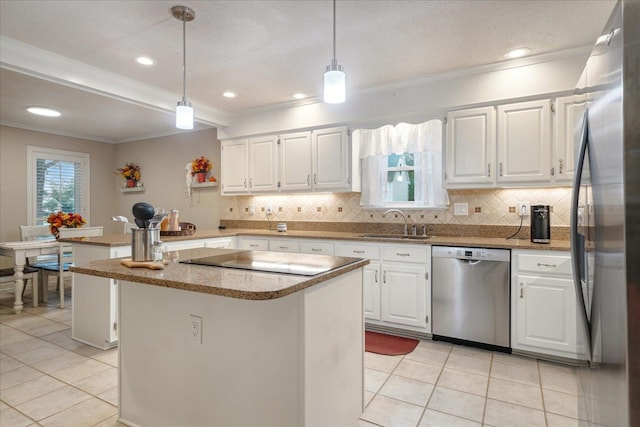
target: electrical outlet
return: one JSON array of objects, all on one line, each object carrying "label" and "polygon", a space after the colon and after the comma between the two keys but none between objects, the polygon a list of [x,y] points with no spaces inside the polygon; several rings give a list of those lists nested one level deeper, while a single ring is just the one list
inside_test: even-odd
[{"label": "electrical outlet", "polygon": [[454,215],[459,216],[467,216],[468,214],[468,203],[464,202],[466,203],[454,203]]},{"label": "electrical outlet", "polygon": [[251,215],[255,215],[256,211],[256,208],[254,204],[251,204],[249,207],[249,214]]},{"label": "electrical outlet", "polygon": [[190,335],[191,341],[195,344],[202,344],[202,320],[203,320],[201,316],[194,315],[190,315],[190,322],[191,328]]},{"label": "electrical outlet", "polygon": [[273,212],[273,207],[271,203],[268,203],[266,206],[266,213],[268,214],[272,214]]},{"label": "electrical outlet", "polygon": [[518,216],[529,216],[530,214],[530,204],[529,202],[519,201],[517,204],[516,214],[517,212]]}]

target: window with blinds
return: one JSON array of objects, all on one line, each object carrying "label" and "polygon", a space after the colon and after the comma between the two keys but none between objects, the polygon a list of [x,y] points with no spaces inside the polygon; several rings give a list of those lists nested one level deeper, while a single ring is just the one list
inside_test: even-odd
[{"label": "window with blinds", "polygon": [[37,225],[46,224],[46,220],[49,214],[58,211],[79,213],[89,222],[89,154],[32,146],[27,146],[28,166],[28,186],[31,190],[28,195],[28,207],[29,225]]}]

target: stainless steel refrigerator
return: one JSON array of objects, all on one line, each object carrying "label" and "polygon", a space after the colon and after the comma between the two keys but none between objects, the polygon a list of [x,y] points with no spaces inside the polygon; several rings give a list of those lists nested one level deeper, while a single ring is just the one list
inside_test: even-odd
[{"label": "stainless steel refrigerator", "polygon": [[602,34],[597,41],[576,90],[576,111],[583,109],[575,134],[578,154],[574,182],[571,222],[571,244],[579,317],[579,333],[584,339],[584,352],[590,366],[578,369],[585,401],[579,408],[580,419],[590,420],[592,425],[615,426],[640,426],[640,0],[621,0],[615,7]]}]

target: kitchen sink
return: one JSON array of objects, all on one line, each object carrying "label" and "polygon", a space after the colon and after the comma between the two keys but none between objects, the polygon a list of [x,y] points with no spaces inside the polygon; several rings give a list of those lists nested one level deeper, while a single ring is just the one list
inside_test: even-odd
[{"label": "kitchen sink", "polygon": [[418,236],[395,234],[364,234],[360,237],[364,238],[379,239],[407,240],[425,240],[431,237],[429,236]]}]

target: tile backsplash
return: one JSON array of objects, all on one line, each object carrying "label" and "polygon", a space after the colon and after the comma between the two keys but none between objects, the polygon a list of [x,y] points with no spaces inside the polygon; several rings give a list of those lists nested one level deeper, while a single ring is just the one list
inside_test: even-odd
[{"label": "tile backsplash", "polygon": [[[571,188],[565,187],[531,189],[449,190],[450,206],[445,210],[407,210],[411,223],[466,225],[517,225],[521,222],[515,208],[518,202],[528,202],[532,205],[542,204],[552,206],[551,226],[569,226]],[[333,193],[329,194],[281,194],[275,195],[222,197],[224,207],[221,220],[245,220],[264,221],[266,217],[266,208],[271,205],[273,212],[269,219],[276,222],[297,221],[356,222],[360,223],[401,221],[401,218],[382,218],[383,209],[365,209],[360,206],[360,193]],[[467,215],[454,215],[454,203],[467,203]],[[255,208],[255,214],[250,213],[252,204]],[[529,225],[528,216],[523,223]]]}]

